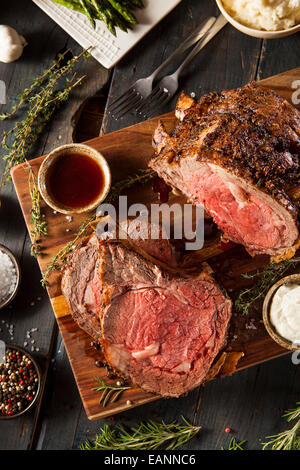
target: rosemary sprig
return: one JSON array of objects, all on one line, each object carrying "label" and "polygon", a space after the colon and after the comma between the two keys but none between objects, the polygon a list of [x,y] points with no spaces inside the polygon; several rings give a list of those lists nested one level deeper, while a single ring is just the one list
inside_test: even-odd
[{"label": "rosemary sprig", "polygon": [[273,262],[268,265],[262,270],[258,270],[251,274],[243,274],[242,277],[246,279],[251,279],[255,281],[255,285],[244,289],[240,292],[235,304],[236,309],[244,315],[248,315],[250,307],[257,301],[263,299],[270,287],[284,275],[290,268],[295,267],[300,263],[300,258],[294,258],[285,260],[277,264]]},{"label": "rosemary sprig", "polygon": [[[236,441],[235,437],[232,437],[232,438],[229,443],[228,449],[227,450],[244,450],[243,445],[248,441],[244,440],[239,442]],[[220,449],[225,450],[223,447]]]},{"label": "rosemary sprig", "polygon": [[101,379],[97,377],[94,379],[99,383],[99,387],[95,387],[91,390],[100,391],[102,391],[99,402],[104,408],[109,402],[113,403],[117,401],[123,392],[130,389],[132,387],[127,386],[123,386],[113,385],[105,383],[102,379]]},{"label": "rosemary sprig", "polygon": [[262,449],[265,450],[300,450],[300,402],[296,403],[297,407],[294,409],[286,411],[283,415],[287,420],[289,422],[297,420],[292,428],[272,436],[267,436],[268,441],[264,443]]},{"label": "rosemary sprig", "polygon": [[163,448],[166,450],[173,450],[184,444],[197,435],[201,428],[200,426],[193,426],[183,417],[181,417],[185,425],[181,425],[175,422],[167,424],[163,421],[157,423],[151,420],[140,424],[136,427],[126,429],[120,424],[113,428],[107,425],[101,429],[101,433],[96,435],[94,439],[94,443],[87,441],[80,446],[81,450],[153,450]]},{"label": "rosemary sprig", "polygon": [[[43,273],[42,285],[45,286],[48,282],[51,275],[54,271],[61,271],[64,266],[66,265],[68,258],[74,247],[83,237],[87,235],[92,222],[96,219],[96,214],[90,217],[80,225],[79,230],[75,238],[61,249],[52,259],[50,263],[47,265],[46,269]],[[152,169],[142,169],[125,179],[120,181],[113,185],[106,199],[106,203],[111,203],[117,199],[125,189],[128,189],[138,183],[145,184],[153,179],[157,175]]]}]

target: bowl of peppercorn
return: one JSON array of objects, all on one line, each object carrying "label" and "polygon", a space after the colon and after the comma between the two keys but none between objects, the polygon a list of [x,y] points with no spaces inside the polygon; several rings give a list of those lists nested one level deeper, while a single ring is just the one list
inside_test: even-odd
[{"label": "bowl of peppercorn", "polygon": [[6,345],[5,362],[0,363],[0,419],[10,419],[15,418],[29,411],[37,402],[41,386],[41,371],[38,363],[27,351],[22,348],[15,346]]}]

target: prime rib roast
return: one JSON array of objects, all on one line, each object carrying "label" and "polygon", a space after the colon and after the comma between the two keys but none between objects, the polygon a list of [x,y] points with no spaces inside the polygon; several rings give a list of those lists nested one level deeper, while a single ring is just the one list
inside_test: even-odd
[{"label": "prime rib roast", "polygon": [[227,239],[243,245],[252,256],[260,254],[270,255],[276,261],[293,256],[299,245],[299,204],[295,196],[295,188],[299,188],[300,134],[300,114],[298,110],[272,91],[253,83],[235,90],[210,93],[202,97],[198,103],[183,93],[180,97],[176,109],[176,115],[180,121],[170,136],[166,131],[161,121],[154,134],[153,143],[156,153],[155,157],[150,161],[150,165],[167,184],[181,191],[194,205],[202,205],[212,217]]},{"label": "prime rib roast", "polygon": [[[142,227],[136,239],[119,237],[102,237],[96,232],[84,240],[74,251],[63,274],[62,289],[71,314],[80,327],[101,344],[106,360],[110,366],[145,390],[168,397],[180,396],[214,376],[226,359],[220,352],[226,343],[227,330],[231,315],[231,301],[215,280],[207,264],[200,265],[198,274],[191,276],[180,268],[170,242],[163,237],[158,240],[152,240],[145,236],[148,227]],[[170,136],[160,121],[152,140],[157,153],[149,165],[171,186],[181,191],[194,204],[203,206],[224,233],[226,238],[243,245],[251,255],[266,254],[277,260],[293,256],[299,244],[299,209],[295,188],[299,187],[300,113],[272,91],[251,84],[236,90],[207,94],[198,103],[182,93],[175,112],[180,121]]]},{"label": "prime rib roast", "polygon": [[99,239],[93,235],[76,248],[63,275],[62,289],[74,320],[95,339],[100,342],[107,362],[124,377],[128,377],[137,385],[147,391],[160,394],[165,397],[178,396],[189,391],[203,382],[207,376],[213,362],[226,342],[227,329],[231,314],[231,301],[215,281],[206,264],[197,276],[191,277],[175,265],[175,257],[168,240],[131,240]]}]

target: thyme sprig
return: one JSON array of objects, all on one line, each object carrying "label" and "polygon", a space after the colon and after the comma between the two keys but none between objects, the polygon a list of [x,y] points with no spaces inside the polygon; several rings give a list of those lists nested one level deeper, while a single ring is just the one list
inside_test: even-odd
[{"label": "thyme sprig", "polygon": [[97,391],[102,391],[99,402],[105,408],[109,402],[113,403],[117,401],[124,391],[128,390],[132,387],[126,386],[108,384],[100,378],[96,377],[95,380],[98,382],[99,386],[93,388],[92,390]]},{"label": "thyme sprig", "polygon": [[46,221],[42,216],[40,203],[41,197],[39,192],[37,179],[30,164],[27,161],[27,168],[29,172],[29,176],[28,181],[29,189],[32,205],[30,212],[31,216],[30,221],[32,225],[31,234],[32,241],[31,250],[31,255],[36,257],[41,254],[41,246],[40,244],[41,238],[48,235],[48,225]]},{"label": "thyme sprig", "polygon": [[297,407],[294,409],[288,410],[281,416],[286,417],[288,423],[292,421],[297,420],[292,428],[272,436],[267,437],[268,441],[264,443],[262,449],[265,450],[300,450],[300,402],[296,403]]},{"label": "thyme sprig", "polygon": [[151,181],[157,176],[156,172],[151,169],[139,169],[135,174],[131,175],[124,179],[114,184],[111,188],[106,200],[107,203],[110,203],[114,201],[121,195],[123,191],[132,187],[136,184],[145,184]]},{"label": "thyme sprig", "polygon": [[96,435],[93,443],[87,441],[80,446],[81,450],[152,450],[164,448],[166,450],[173,450],[184,444],[197,435],[201,428],[200,426],[193,426],[183,417],[181,417],[185,424],[181,425],[175,422],[167,424],[163,421],[159,422],[155,422],[151,420],[147,422],[143,422],[136,427],[126,429],[120,424],[113,428],[106,425],[101,429],[101,433]]},{"label": "thyme sprig", "polygon": [[[51,67],[44,71],[42,75],[34,79],[33,83],[18,96],[18,100],[8,113],[0,114],[0,120],[13,118],[20,109],[26,109],[26,115],[23,121],[18,122],[7,132],[3,134],[3,138],[1,144],[3,148],[7,150],[7,154],[3,158],[6,163],[5,170],[1,177],[0,186],[0,190],[11,179],[10,175],[10,171],[13,165],[26,162],[29,173],[28,178],[28,183],[31,200],[30,221],[32,225],[31,234],[32,242],[31,255],[36,256],[41,254],[41,238],[48,235],[48,226],[46,221],[42,218],[40,203],[41,199],[38,187],[37,179],[27,159],[29,153],[36,143],[39,137],[46,127],[56,110],[68,99],[71,92],[74,88],[81,84],[85,76],[78,78],[76,73],[73,72],[75,64],[84,56],[88,55],[87,50],[82,51],[82,53],[67,60],[65,59],[72,53],[68,49],[64,53],[60,53],[51,66]],[[11,137],[12,143],[8,144],[8,137]]]},{"label": "thyme sprig", "polygon": [[243,274],[242,277],[246,279],[251,279],[255,281],[255,284],[249,287],[242,289],[235,303],[236,309],[244,315],[248,315],[250,307],[259,300],[262,300],[271,286],[281,278],[289,269],[294,268],[300,263],[300,257],[295,257],[297,258],[287,259],[277,264],[273,262],[268,265],[262,270],[258,270],[253,273],[248,274]]},{"label": "thyme sprig", "polygon": [[49,278],[54,271],[61,271],[64,266],[66,265],[69,255],[73,250],[76,244],[84,237],[88,234],[90,227],[91,223],[96,219],[96,215],[92,215],[81,224],[78,232],[75,238],[58,251],[58,253],[52,258],[51,262],[47,265],[45,270],[43,273],[43,277],[41,281],[44,288],[48,283]]},{"label": "thyme sprig", "polygon": [[[50,263],[46,267],[45,271],[43,273],[42,284],[43,286],[47,285],[49,278],[54,271],[61,271],[66,264],[69,256],[78,242],[87,235],[91,228],[92,222],[96,220],[96,214],[91,216],[80,225],[79,230],[75,238],[61,249],[59,251],[52,259]],[[106,199],[106,203],[111,203],[119,197],[125,189],[129,189],[136,184],[145,184],[151,181],[157,175],[152,169],[141,169],[134,174],[114,184],[111,189]]]},{"label": "thyme sprig", "polygon": [[[9,131],[4,133],[1,145],[8,151],[3,158],[6,163],[5,169],[0,182],[0,188],[11,180],[10,173],[12,166],[25,162],[30,151],[36,143],[39,137],[52,117],[57,108],[68,99],[70,92],[82,82],[85,76],[77,77],[77,74],[73,72],[73,68],[80,58],[86,54],[84,50],[80,55],[72,57],[64,66],[63,61],[66,53],[60,54],[58,60],[55,60],[52,66],[39,77],[34,80],[33,84],[20,95],[18,103],[12,107],[10,112],[0,116],[1,120],[7,119],[13,117],[23,106],[27,107],[25,118],[21,121],[16,123]],[[12,144],[7,143],[9,136],[12,140]],[[65,83],[60,84],[63,78]]]}]

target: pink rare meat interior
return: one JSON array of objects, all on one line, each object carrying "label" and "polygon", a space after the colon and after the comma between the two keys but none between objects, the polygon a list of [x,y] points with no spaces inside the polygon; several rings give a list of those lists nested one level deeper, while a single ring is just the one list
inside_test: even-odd
[{"label": "pink rare meat interior", "polygon": [[122,296],[115,299],[111,309],[121,312],[119,318],[111,310],[109,318],[113,319],[108,329],[113,332],[109,340],[119,347],[124,347],[131,355],[133,363],[137,361],[144,366],[151,366],[175,373],[183,373],[193,368],[195,360],[202,356],[203,360],[216,341],[217,304],[220,300],[221,294],[204,281],[199,288],[199,283],[189,285],[180,283],[170,290],[164,289],[143,289],[139,291],[130,291]]}]

